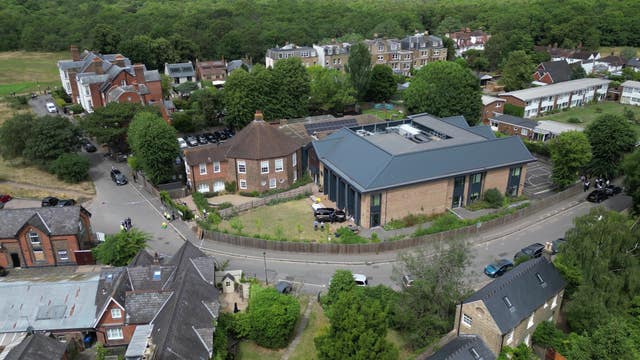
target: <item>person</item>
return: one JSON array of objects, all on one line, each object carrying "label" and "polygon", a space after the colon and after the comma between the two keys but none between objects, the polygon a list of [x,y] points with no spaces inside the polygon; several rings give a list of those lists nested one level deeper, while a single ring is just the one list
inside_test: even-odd
[{"label": "person", "polygon": [[589,188],[589,181],[587,180],[586,179],[583,183],[583,192],[586,192]]},{"label": "person", "polygon": [[120,225],[120,230],[122,231],[126,231],[126,229],[124,221],[122,221]]},{"label": "person", "polygon": [[323,230],[324,230],[324,222],[322,221],[320,221],[320,229]]},{"label": "person", "polygon": [[125,221],[127,226],[127,230],[130,230],[132,227],[132,222],[130,217],[127,217]]},{"label": "person", "polygon": [[166,229],[167,228],[167,224],[164,220],[161,225],[162,230],[163,229]]},{"label": "person", "polygon": [[609,186],[610,184],[610,180],[608,179],[607,178],[605,184],[606,182],[606,186]]},{"label": "person", "polygon": [[315,219],[313,223],[314,231],[317,231],[318,229],[318,221],[316,220]]}]

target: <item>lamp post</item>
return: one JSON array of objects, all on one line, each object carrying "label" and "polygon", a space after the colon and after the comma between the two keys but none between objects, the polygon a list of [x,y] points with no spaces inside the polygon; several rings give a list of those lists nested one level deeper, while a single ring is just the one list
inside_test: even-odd
[{"label": "lamp post", "polygon": [[263,252],[264,265],[265,273],[265,282],[268,287],[267,267],[266,260],[266,252]]}]

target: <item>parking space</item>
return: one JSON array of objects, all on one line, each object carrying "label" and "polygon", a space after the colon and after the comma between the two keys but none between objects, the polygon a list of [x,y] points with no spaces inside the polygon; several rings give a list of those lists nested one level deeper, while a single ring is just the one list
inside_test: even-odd
[{"label": "parking space", "polygon": [[544,161],[540,160],[528,165],[526,174],[525,185],[523,191],[525,195],[531,198],[539,198],[552,195],[555,186],[553,184],[551,178],[552,171],[551,164]]}]

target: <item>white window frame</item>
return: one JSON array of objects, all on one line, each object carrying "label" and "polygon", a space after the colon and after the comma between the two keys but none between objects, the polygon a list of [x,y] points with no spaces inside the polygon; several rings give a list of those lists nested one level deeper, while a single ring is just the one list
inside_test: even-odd
[{"label": "white window frame", "polygon": [[207,174],[206,163],[200,163],[199,166],[199,174],[201,175],[205,175]]},{"label": "white window frame", "polygon": [[58,259],[61,261],[68,261],[69,259],[69,255],[68,250],[59,250],[57,251]]},{"label": "white window frame", "polygon": [[297,166],[297,153],[294,152],[292,155],[292,165],[293,167]]},{"label": "white window frame", "polygon": [[210,190],[209,184],[205,183],[199,183],[197,186],[197,191],[201,193],[207,192],[211,191]]},{"label": "white window frame", "polygon": [[384,56],[382,55],[378,55],[377,58],[377,62],[380,63],[384,62]]},{"label": "white window frame", "polygon": [[[38,233],[34,231],[30,231],[28,234],[29,239],[31,244],[34,245],[41,245],[41,241]],[[34,241],[35,238],[38,241]]]},{"label": "white window frame", "polygon": [[527,329],[531,328],[534,324],[534,317],[535,313],[532,313],[530,317],[529,318],[528,324],[527,325]]},{"label": "white window frame", "polygon": [[213,172],[216,173],[220,173],[221,171],[221,165],[219,161],[214,161],[213,164]]},{"label": "white window frame", "polygon": [[245,179],[240,179],[239,182],[239,188],[242,189],[247,189],[247,183]]},{"label": "white window frame", "polygon": [[268,174],[269,172],[269,161],[267,160],[265,161],[261,161],[260,164],[260,173],[263,174]]},{"label": "white window frame", "polygon": [[530,346],[530,336],[531,338],[530,334],[527,334],[527,335],[524,340],[524,343],[527,345],[525,346]]},{"label": "white window frame", "polygon": [[120,308],[115,308],[111,309],[111,317],[114,319],[121,319],[122,317],[122,312]]},{"label": "white window frame", "polygon": [[521,134],[524,136],[528,136],[528,129],[522,128],[521,130]]},{"label": "white window frame", "polygon": [[283,167],[284,165],[284,160],[282,159],[275,159],[274,163],[275,171],[276,172],[281,172],[285,169]]},{"label": "white window frame", "polygon": [[237,162],[237,172],[240,174],[246,174],[246,163],[244,160],[240,160],[238,161]]},{"label": "white window frame", "polygon": [[469,327],[473,326],[472,325],[472,317],[465,313],[463,313],[462,320],[463,324]]},{"label": "white window frame", "polygon": [[113,327],[111,328],[107,328],[106,331],[106,335],[108,340],[120,340],[124,339],[122,328],[118,327]]},{"label": "white window frame", "polygon": [[276,188],[277,186],[277,182],[275,178],[271,178],[270,180],[269,178],[269,188],[272,189]]},{"label": "white window frame", "polygon": [[514,330],[512,329],[510,333],[507,335],[506,344],[508,345],[512,343],[514,338]]}]

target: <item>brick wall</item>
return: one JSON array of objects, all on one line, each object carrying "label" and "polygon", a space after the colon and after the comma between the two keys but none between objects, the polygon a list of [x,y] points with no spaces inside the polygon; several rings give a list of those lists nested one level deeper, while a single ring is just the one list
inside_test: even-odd
[{"label": "brick wall", "polygon": [[[98,341],[107,346],[112,346],[125,345],[129,343],[135,329],[136,325],[125,325],[126,314],[125,311],[112,300],[111,300],[105,311],[99,321],[97,327],[97,333]],[[107,328],[119,327],[122,329],[123,339],[115,340],[111,340],[107,339]],[[113,318],[111,311],[113,309],[120,309],[121,318]]]},{"label": "brick wall", "polygon": [[520,99],[514,97],[509,95],[498,95],[502,98],[505,99],[507,103],[512,104],[512,105],[524,108],[526,104],[525,102]]},{"label": "brick wall", "polygon": [[453,180],[451,178],[423,183],[388,190],[382,193],[381,214],[381,223],[385,224],[393,219],[399,219],[411,214],[415,214],[422,213],[428,215],[443,213],[451,204]]},{"label": "brick wall", "polygon": [[[502,337],[501,332],[488,310],[482,301],[476,301],[462,304],[462,313],[461,315],[461,305],[457,306],[454,326],[454,330],[459,331],[460,334],[477,334],[483,339],[490,350],[495,353],[499,353],[502,346]],[[463,320],[462,314],[465,314],[471,317],[471,326],[467,325]]]},{"label": "brick wall", "polygon": [[[297,152],[297,163],[295,169],[292,165],[292,155],[282,157],[260,160],[236,159],[229,159],[229,165],[233,164],[232,170],[236,174],[227,176],[230,179],[237,180],[238,191],[257,191],[262,192],[275,189],[287,188],[293,184],[294,172],[295,170],[300,177],[299,167],[301,166],[300,160],[301,156],[299,149]],[[246,174],[241,174],[237,173],[237,161],[244,161],[246,165]],[[275,160],[283,159],[283,171],[275,172]],[[269,165],[268,173],[261,174],[261,161],[268,161]],[[247,189],[240,189],[240,179],[246,180],[247,184]],[[270,187],[270,179],[276,179],[276,184],[275,188]]]},{"label": "brick wall", "polygon": [[503,112],[504,105],[504,101],[495,101],[483,106],[482,115],[482,123],[486,125],[490,125],[489,118],[493,117],[495,113],[497,113],[502,114]]}]

